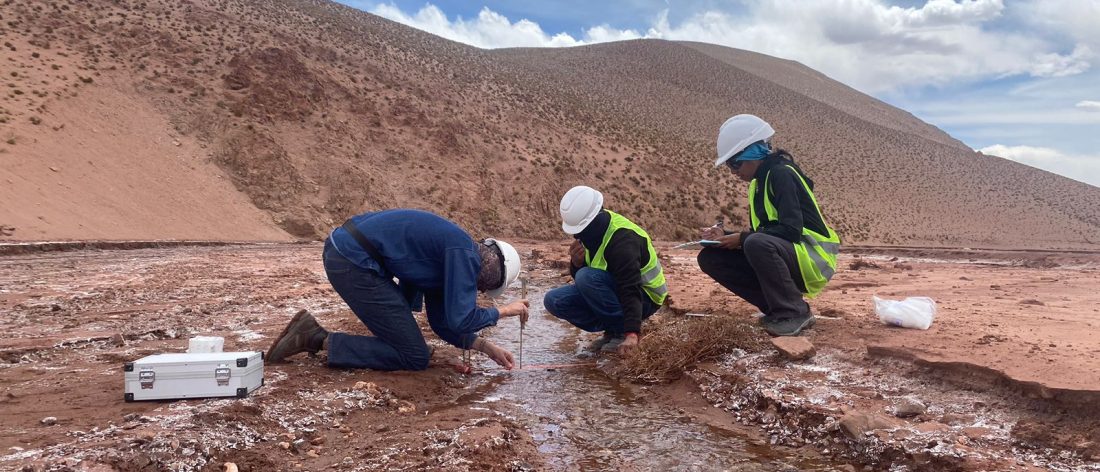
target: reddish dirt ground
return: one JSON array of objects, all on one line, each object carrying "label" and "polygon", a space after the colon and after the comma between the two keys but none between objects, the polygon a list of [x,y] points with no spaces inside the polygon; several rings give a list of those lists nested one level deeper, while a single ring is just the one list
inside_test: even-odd
[{"label": "reddish dirt ground", "polygon": [[[839,421],[847,417],[855,425],[876,417],[880,422],[856,428],[856,434],[874,438],[873,444],[834,434],[854,452],[840,456],[879,454],[882,464],[903,463],[920,468],[1024,468],[1036,465],[1061,470],[1099,466],[1097,400],[1100,395],[1100,339],[1094,332],[1100,321],[1100,296],[1093,288],[1100,272],[1100,255],[1093,253],[1050,253],[937,249],[865,249],[841,257],[839,272],[813,306],[820,318],[816,326],[803,335],[816,346],[817,354],[811,361],[788,362],[777,354],[741,353],[692,373],[708,393],[708,397],[749,422],[762,424],[776,442],[798,446],[810,442],[827,449],[830,439],[811,433],[815,425],[822,429],[843,432]],[[750,307],[697,271],[693,251],[666,251],[676,311],[709,314],[753,312]],[[937,318],[927,331],[886,326],[877,319],[871,296],[877,294],[880,298],[931,297],[937,302]],[[909,398],[925,403],[928,411],[904,420],[891,414]],[[1081,460],[1059,465],[1031,454],[1050,447]],[[926,446],[939,443],[938,453]]]},{"label": "reddish dirt ground", "polygon": [[[954,368],[973,375],[1001,377],[1043,397],[1073,402],[1100,393],[1100,362],[1093,362],[1100,353],[1100,337],[1095,336],[1095,329],[1100,326],[1100,294],[1094,286],[1100,272],[1100,254],[1068,254],[946,250],[916,250],[897,255],[868,253],[842,259],[840,271],[819,299],[810,303],[822,318],[810,336],[815,344],[850,351],[870,351],[872,355],[909,357]],[[688,309],[706,308],[695,301],[704,300],[717,304],[735,303],[733,296],[724,293],[694,266],[694,251],[673,253],[677,279],[672,295]],[[912,296],[932,297],[937,303],[937,317],[928,331],[888,327],[878,321],[871,296],[898,300]]]},{"label": "reddish dirt ground", "polygon": [[[247,399],[125,403],[122,399],[121,363],[157,352],[182,351],[192,335],[224,336],[227,350],[264,350],[294,311],[308,309],[330,328],[363,331],[326,283],[315,244],[161,248],[111,251],[92,250],[3,256],[0,260],[0,360],[0,412],[0,469],[173,470],[218,470],[225,461],[247,470],[378,469],[400,467],[419,469],[521,470],[546,468],[525,423],[471,408],[461,400],[477,383],[448,368],[459,352],[426,335],[437,348],[433,367],[422,373],[356,372],[319,368],[321,360],[301,357],[290,364],[267,366],[266,385]],[[748,424],[762,432],[759,447],[785,448],[873,469],[904,465],[919,470],[1088,469],[1100,456],[1095,397],[1100,388],[1100,338],[1090,335],[1100,318],[1095,284],[1100,258],[1094,254],[870,249],[842,256],[842,270],[814,306],[822,320],[807,334],[818,354],[807,361],[787,362],[772,350],[738,351],[694,369],[675,385],[646,389],[655,398],[707,424]],[[738,317],[751,324],[750,308],[705,278],[694,265],[692,250],[663,250],[674,302],[646,326],[693,319],[682,313]],[[930,296],[940,305],[936,320],[928,331],[886,327],[872,314],[871,293],[881,297]],[[533,267],[564,269],[565,243],[522,243]],[[893,413],[908,398],[924,403],[925,411],[901,418]]]},{"label": "reddish dirt ground", "polygon": [[[420,373],[356,372],[321,368],[321,361],[300,356],[290,364],[266,366],[265,385],[245,400],[202,400],[125,403],[122,399],[122,363],[154,353],[183,351],[190,336],[202,333],[225,337],[225,350],[265,350],[293,312],[306,307],[333,328],[363,331],[328,285],[318,259],[319,246],[279,245],[65,252],[13,257],[0,260],[0,304],[3,308],[0,380],[0,408],[4,418],[0,440],[0,470],[32,469],[157,470],[220,470],[224,462],[235,462],[241,470],[317,470],[336,465],[378,470],[386,467],[499,469],[541,463],[523,427],[504,418],[487,417],[456,402],[470,382],[445,365]],[[437,351],[436,358],[455,358],[458,354],[445,348]],[[43,424],[45,417],[56,418],[56,424]]]}]

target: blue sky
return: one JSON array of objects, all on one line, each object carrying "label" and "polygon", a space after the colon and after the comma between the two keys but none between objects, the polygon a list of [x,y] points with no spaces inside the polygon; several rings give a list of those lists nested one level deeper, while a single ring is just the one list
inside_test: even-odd
[{"label": "blue sky", "polygon": [[1100,25],[1100,0],[680,0],[461,1],[457,0],[340,0],[346,4],[450,39],[485,48],[516,47],[563,47],[643,37],[710,42],[799,61],[857,89],[906,110],[944,130],[974,148],[1100,186]]}]

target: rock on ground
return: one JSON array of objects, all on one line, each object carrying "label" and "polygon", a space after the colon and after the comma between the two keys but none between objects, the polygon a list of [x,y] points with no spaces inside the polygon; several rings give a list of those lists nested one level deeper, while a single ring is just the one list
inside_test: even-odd
[{"label": "rock on ground", "polygon": [[807,359],[813,356],[817,352],[812,343],[805,337],[776,337],[771,339],[772,343],[780,353],[790,360],[798,360]]},{"label": "rock on ground", "polygon": [[894,408],[894,415],[901,418],[907,418],[917,416],[923,414],[927,409],[926,405],[919,400],[912,398],[903,398]]},{"label": "rock on ground", "polygon": [[898,426],[897,420],[878,414],[865,412],[854,411],[844,415],[840,421],[840,427],[844,434],[853,439],[862,438],[868,432],[878,429],[890,429]]}]

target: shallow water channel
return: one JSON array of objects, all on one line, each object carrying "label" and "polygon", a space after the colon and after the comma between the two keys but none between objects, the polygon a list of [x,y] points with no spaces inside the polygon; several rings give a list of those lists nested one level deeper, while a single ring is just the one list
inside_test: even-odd
[{"label": "shallow water channel", "polygon": [[[644,394],[614,380],[595,367],[595,360],[577,357],[578,350],[593,337],[546,313],[541,303],[543,290],[531,290],[531,313],[523,338],[523,369],[504,371],[485,358],[474,370],[481,383],[461,400],[472,408],[480,408],[516,417],[525,424],[552,469],[559,470],[738,470],[743,471],[806,470],[836,470],[824,464],[813,463],[765,446],[753,445],[743,434],[698,423],[673,408],[648,402]],[[510,350],[519,358],[519,319],[503,319],[488,337],[496,343]]]}]

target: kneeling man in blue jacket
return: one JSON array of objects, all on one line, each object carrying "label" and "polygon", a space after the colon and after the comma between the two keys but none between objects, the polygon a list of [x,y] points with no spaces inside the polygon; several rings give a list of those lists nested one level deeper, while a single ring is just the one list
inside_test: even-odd
[{"label": "kneeling man in blue jacket", "polygon": [[407,209],[393,209],[355,216],[333,231],[325,242],[323,252],[324,267],[331,285],[374,336],[366,336],[326,331],[307,311],[298,312],[266,354],[268,362],[280,362],[297,353],[328,350],[328,366],[344,368],[367,368],[377,370],[424,370],[428,365],[431,352],[412,313],[420,310],[421,294],[431,329],[443,340],[457,347],[483,352],[501,366],[511,370],[514,362],[512,353],[478,336],[480,330],[495,325],[500,317],[516,316],[527,317],[528,301],[520,300],[497,309],[477,307],[477,291],[485,292],[492,297],[500,295],[520,274],[520,260],[517,251],[508,243],[492,239],[474,241],[468,233],[451,221],[426,211]]}]

